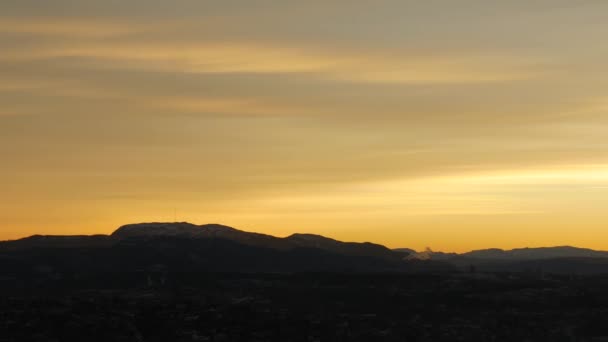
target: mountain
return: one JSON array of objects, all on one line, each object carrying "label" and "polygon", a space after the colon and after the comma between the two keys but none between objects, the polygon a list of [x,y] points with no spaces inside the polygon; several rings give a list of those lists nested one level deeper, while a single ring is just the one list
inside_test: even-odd
[{"label": "mountain", "polygon": [[236,232],[245,233],[231,227],[218,224],[195,225],[187,222],[176,222],[174,223],[151,223],[129,224],[120,227],[111,234],[111,236],[118,239],[141,238],[161,236],[184,237],[188,238],[213,237],[227,235]]},{"label": "mountain", "polygon": [[65,236],[36,235],[17,240],[11,241],[0,241],[0,250],[14,250],[38,248],[76,248],[91,247],[108,246],[112,244],[112,241],[110,237],[106,235],[93,235],[89,236],[85,235]]},{"label": "mountain", "polygon": [[148,223],[125,225],[116,230],[110,237],[121,240],[130,239],[146,239],[162,237],[168,237],[198,239],[223,239],[245,245],[286,251],[301,248],[317,249],[341,255],[358,256],[366,256],[398,260],[398,255],[384,246],[367,242],[363,243],[343,242],[318,235],[308,234],[294,234],[285,238],[280,238],[269,235],[243,231],[230,227],[218,224],[195,225],[183,222],[181,223]]},{"label": "mountain", "polygon": [[464,259],[469,260],[474,259],[476,260],[515,261],[536,260],[562,258],[608,258],[608,251],[599,251],[590,249],[567,246],[557,246],[555,247],[525,248],[506,250],[496,248],[477,250],[459,254],[453,253],[436,252],[429,249],[419,252],[406,248],[393,249],[393,251],[399,252],[404,251],[410,251],[411,258],[443,260],[448,260],[455,259],[462,260]]},{"label": "mountain", "polygon": [[372,256],[385,259],[397,259],[399,256],[394,252],[384,246],[367,242],[363,243],[343,242],[317,235],[311,234],[294,234],[284,239],[292,248],[315,248],[338,254],[353,256]]},{"label": "mountain", "polygon": [[289,247],[279,238],[269,235],[242,231],[231,227],[219,224],[214,224],[196,225],[185,222],[177,223],[152,223],[130,224],[121,227],[111,234],[112,238],[120,240],[129,239],[146,239],[162,237],[167,237],[197,239],[224,239],[250,246],[253,246],[285,250]]},{"label": "mountain", "polygon": [[525,272],[536,270],[558,273],[608,273],[608,252],[566,246],[539,248],[525,248],[509,250],[493,249],[478,250],[460,254],[437,252],[428,249],[422,252],[404,248],[391,250],[380,244],[344,242],[314,234],[295,234],[282,238],[269,235],[245,231],[219,224],[197,225],[185,222],[170,223],[149,223],[131,224],[120,227],[110,235],[76,236],[51,236],[37,235],[18,240],[0,242],[0,279],[4,271],[14,273],[45,270],[51,272],[130,272],[146,270],[160,270],[186,272],[210,271],[221,272],[312,272],[320,271],[336,272],[440,272],[458,270],[497,272]]},{"label": "mountain", "polygon": [[0,242],[0,270],[11,273],[44,271],[52,273],[113,272],[138,272],[148,270],[160,270],[182,272],[212,271],[217,272],[314,272],[320,271],[343,272],[383,272],[442,271],[451,269],[450,265],[434,262],[407,262],[402,254],[377,244],[344,242],[313,234],[296,234],[283,238],[243,231],[219,224],[196,225],[184,222],[174,223],[147,223],[124,225],[109,235],[83,236],[34,236],[20,240]]},{"label": "mountain", "polygon": [[508,250],[496,249],[475,250],[461,255],[468,258],[483,259],[508,260],[533,260],[559,258],[575,258],[579,257],[598,258],[608,257],[608,252],[568,246],[560,246],[556,247],[524,248]]},{"label": "mountain", "polygon": [[569,246],[557,246],[558,247],[523,248],[508,250],[497,249],[497,248],[478,250],[459,254],[453,253],[434,252],[429,249],[425,251],[411,253],[408,259],[429,260],[446,262],[463,270],[474,270],[489,272],[522,272],[539,271],[552,273],[573,274],[608,274],[608,252]]},{"label": "mountain", "polygon": [[405,248],[398,248],[393,251],[401,252],[408,251],[408,255],[405,259],[412,260],[449,260],[458,255],[455,253],[451,253],[437,252],[433,251],[429,248],[421,252],[417,252],[413,250]]}]

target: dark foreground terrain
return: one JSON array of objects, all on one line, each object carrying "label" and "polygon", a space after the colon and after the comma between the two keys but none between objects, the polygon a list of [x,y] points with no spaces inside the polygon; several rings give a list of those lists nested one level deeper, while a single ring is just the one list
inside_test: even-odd
[{"label": "dark foreground terrain", "polygon": [[293,341],[608,341],[608,276],[551,276],[536,274],[491,274],[459,273],[438,275],[392,274],[340,274],[332,273],[271,274],[136,272],[132,273],[78,274],[38,274],[33,278],[21,279],[6,277],[0,280],[0,341]]},{"label": "dark foreground terrain", "polygon": [[317,235],[297,234],[282,238],[243,231],[219,224],[197,225],[186,223],[147,223],[123,226],[110,235],[82,236],[34,236],[20,240],[0,242],[0,342],[53,341],[133,341],[162,342],[185,341],[303,342],[378,341],[608,341],[608,253],[564,246],[551,248],[504,250],[491,249],[462,254],[392,250],[378,244],[344,242]]}]

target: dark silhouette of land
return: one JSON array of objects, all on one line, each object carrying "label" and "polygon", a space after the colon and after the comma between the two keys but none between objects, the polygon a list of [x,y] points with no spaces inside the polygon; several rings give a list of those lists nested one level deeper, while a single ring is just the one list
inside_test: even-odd
[{"label": "dark silhouette of land", "polygon": [[506,251],[491,249],[460,254],[427,251],[417,252],[407,248],[392,250],[374,243],[350,243],[310,234],[295,234],[285,238],[243,231],[217,224],[199,226],[187,223],[149,223],[123,226],[110,235],[80,236],[34,236],[0,244],[0,341],[499,341],[606,341],[608,335],[608,253],[572,247],[531,248]]},{"label": "dark silhouette of land", "polygon": [[260,272],[427,272],[450,272],[467,271],[472,267],[479,271],[492,272],[526,272],[535,271],[559,274],[599,274],[608,273],[608,252],[566,246],[545,248],[526,248],[507,251],[496,249],[479,250],[461,254],[426,251],[418,252],[405,248],[391,250],[379,244],[343,242],[314,234],[294,234],[284,238],[244,231],[218,224],[197,225],[183,223],[151,223],[124,225],[110,235],[76,236],[33,236],[19,240],[0,242],[0,264],[5,272],[22,272],[45,269],[51,272],[103,272],[114,271],[131,272],[153,268],[169,271]]}]

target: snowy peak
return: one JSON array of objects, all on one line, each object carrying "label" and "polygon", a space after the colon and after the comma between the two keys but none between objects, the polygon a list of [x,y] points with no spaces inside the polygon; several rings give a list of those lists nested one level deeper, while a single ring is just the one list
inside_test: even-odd
[{"label": "snowy peak", "polygon": [[343,242],[318,235],[310,234],[294,234],[286,238],[280,238],[264,234],[243,231],[230,227],[218,224],[195,225],[187,222],[177,222],[175,223],[149,223],[131,224],[120,227],[112,234],[112,238],[119,240],[130,239],[148,239],[170,237],[193,239],[218,238],[235,242],[245,245],[278,250],[291,250],[297,248],[312,248],[343,255],[358,256],[372,256],[387,259],[399,258],[397,254],[383,246],[370,243],[361,243]]},{"label": "snowy peak", "polygon": [[228,234],[238,231],[234,228],[218,224],[196,225],[185,222],[176,222],[174,223],[151,223],[131,224],[120,227],[112,234],[112,237],[121,239],[138,237],[142,238],[149,237],[179,237],[190,238],[203,237],[220,236],[224,234]]}]

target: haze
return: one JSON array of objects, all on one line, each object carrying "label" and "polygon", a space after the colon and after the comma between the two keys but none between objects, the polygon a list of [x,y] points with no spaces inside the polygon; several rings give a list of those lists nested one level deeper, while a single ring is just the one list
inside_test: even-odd
[{"label": "haze", "polygon": [[4,0],[0,4],[0,240],[39,234],[81,234],[108,233],[124,223],[151,221],[217,222],[248,230],[283,236],[296,232],[316,233],[347,241],[372,241],[392,247],[462,251],[480,248],[564,245],[608,249],[607,220],[608,174],[608,2],[602,1],[277,1],[52,1]]}]

